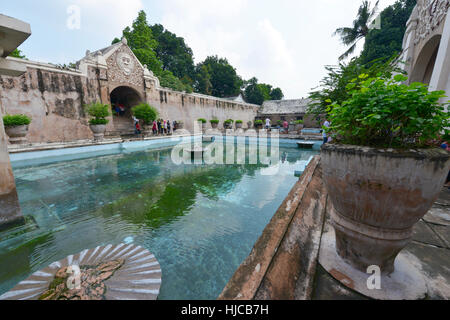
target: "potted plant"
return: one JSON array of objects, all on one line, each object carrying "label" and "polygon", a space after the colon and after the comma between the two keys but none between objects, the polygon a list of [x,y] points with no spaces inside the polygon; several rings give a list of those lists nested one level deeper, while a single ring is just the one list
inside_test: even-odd
[{"label": "potted plant", "polygon": [[153,121],[157,119],[158,115],[158,111],[153,107],[148,104],[144,103],[142,103],[132,108],[132,114],[138,119],[142,121],[143,121],[143,125],[144,133],[147,134],[147,135],[151,133]]},{"label": "potted plant", "polygon": [[89,115],[94,118],[89,120],[90,128],[94,135],[94,140],[98,141],[104,139],[104,134],[106,130],[106,125],[110,121],[106,119],[110,114],[109,109],[111,108],[107,105],[99,102],[95,102],[97,103],[92,103],[86,106],[86,110]]},{"label": "potted plant", "polygon": [[200,123],[201,123],[202,130],[205,130],[206,128],[206,126],[207,120],[203,118],[199,118],[197,121]]},{"label": "potted plant", "polygon": [[304,127],[304,121],[302,120],[297,120],[293,123],[295,123],[295,131],[299,131],[303,129]]},{"label": "potted plant", "polygon": [[228,119],[224,121],[224,129],[232,129],[232,126],[234,122],[234,120],[230,119]]},{"label": "potted plant", "polygon": [[213,129],[217,129],[219,122],[220,121],[216,119],[212,119],[211,121],[210,119],[211,126]]},{"label": "potted plant", "polygon": [[3,118],[3,121],[6,133],[8,136],[11,144],[20,144],[26,142],[26,136],[28,132],[29,125],[31,122],[31,118],[23,114],[11,115],[6,114]]},{"label": "potted plant", "polygon": [[434,139],[449,126],[449,117],[439,100],[445,96],[443,91],[429,92],[427,87],[422,83],[401,84],[408,79],[402,75],[396,75],[393,79],[377,78],[367,79],[367,75],[360,75],[359,80],[355,80],[346,87],[351,97],[341,104],[331,104],[328,110],[331,124],[330,129],[324,128],[333,137],[333,142],[325,144],[321,151],[323,179],[334,208],[331,214],[332,223],[336,234],[336,246],[338,254],[346,261],[365,273],[368,266],[375,265],[381,268],[382,273],[389,274],[394,271],[394,262],[397,255],[411,239],[413,226],[425,215],[437,198],[443,186],[450,167],[449,153],[442,149],[430,146],[428,142]]},{"label": "potted plant", "polygon": [[254,123],[255,128],[259,130],[260,129],[262,129],[263,125],[263,121],[261,120],[255,120]]},{"label": "potted plant", "polygon": [[241,129],[243,124],[243,121],[241,120],[236,120],[235,123],[236,129]]},{"label": "potted plant", "polygon": [[252,123],[253,125],[252,121],[248,121],[247,123],[247,127],[248,129],[252,128]]}]

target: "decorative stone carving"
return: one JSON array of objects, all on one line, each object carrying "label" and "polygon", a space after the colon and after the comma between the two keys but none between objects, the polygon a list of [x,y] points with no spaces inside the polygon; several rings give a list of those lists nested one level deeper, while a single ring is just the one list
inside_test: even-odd
[{"label": "decorative stone carving", "polygon": [[450,0],[423,0],[417,2],[418,14],[418,24],[416,36],[414,42],[415,45],[427,37],[434,29],[438,27],[445,18],[447,14],[448,9],[450,6]]},{"label": "decorative stone carving", "polygon": [[126,75],[130,75],[134,69],[135,65],[133,58],[127,53],[125,52],[119,52],[117,55],[117,64]]}]

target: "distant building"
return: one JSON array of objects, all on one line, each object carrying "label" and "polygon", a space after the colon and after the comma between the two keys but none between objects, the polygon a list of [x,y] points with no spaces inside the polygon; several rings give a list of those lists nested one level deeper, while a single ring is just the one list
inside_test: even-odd
[{"label": "distant building", "polygon": [[295,99],[293,100],[277,100],[265,101],[261,107],[256,118],[265,121],[268,117],[271,121],[272,125],[276,125],[278,121],[282,121],[286,120],[290,123],[299,120],[303,120],[305,127],[313,128],[320,127],[320,119],[316,119],[314,115],[307,115],[307,109],[312,100],[308,99]]}]

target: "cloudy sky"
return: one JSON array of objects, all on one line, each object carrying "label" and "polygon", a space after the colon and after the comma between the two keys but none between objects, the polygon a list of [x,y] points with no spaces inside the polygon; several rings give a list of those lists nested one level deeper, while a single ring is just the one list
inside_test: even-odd
[{"label": "cloudy sky", "polygon": [[[2,2],[0,13],[23,20],[31,24],[33,34],[20,48],[30,60],[57,63],[69,63],[80,59],[88,49],[92,51],[108,46],[114,37],[120,37],[124,27],[131,24],[140,9],[146,10],[150,24],[161,23],[169,30],[185,38],[187,44],[193,49],[195,61],[200,62],[207,56],[216,54],[222,57],[226,57],[245,80],[255,76],[261,81],[283,89],[286,99],[305,97],[312,87],[317,86],[324,73],[324,65],[336,64],[338,56],[345,51],[338,38],[331,35],[337,27],[350,26],[355,17],[361,0],[169,0],[16,0]],[[73,5],[80,9],[80,25],[74,18]],[[380,11],[385,7],[394,3],[394,0],[380,0]]]}]

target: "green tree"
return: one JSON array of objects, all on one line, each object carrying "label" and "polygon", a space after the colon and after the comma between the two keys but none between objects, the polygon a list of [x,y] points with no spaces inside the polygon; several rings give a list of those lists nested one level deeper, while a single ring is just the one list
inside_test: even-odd
[{"label": "green tree", "polygon": [[260,105],[267,100],[281,100],[284,96],[280,88],[273,89],[271,85],[262,83],[258,83],[258,79],[255,77],[245,82],[245,86],[244,95],[247,102]]},{"label": "green tree", "polygon": [[205,65],[200,65],[200,64],[196,66],[195,79],[194,85],[195,91],[201,93],[205,94],[210,95],[212,94],[212,90],[211,75],[209,74],[208,67]]},{"label": "green tree", "polygon": [[188,47],[182,37],[177,37],[176,34],[172,33],[164,28],[161,24],[156,24],[150,27],[153,34],[158,43],[155,49],[156,54],[158,58],[162,63],[163,70],[169,70],[177,77],[181,79],[188,76],[191,80],[194,75],[195,68],[192,49]]},{"label": "green tree", "polygon": [[274,88],[276,89],[272,89],[271,94],[270,92],[271,100],[282,100],[284,97],[284,95],[281,89],[279,88]]},{"label": "green tree", "polygon": [[381,29],[372,29],[366,37],[364,48],[360,56],[360,64],[367,64],[376,59],[380,59],[388,60],[392,55],[400,53],[402,49],[403,38],[406,30],[406,24],[416,4],[416,0],[398,0],[392,5],[388,7],[381,12]]},{"label": "green tree", "polygon": [[[243,84],[241,77],[237,74],[236,69],[232,66],[229,63],[226,58],[220,58],[217,56],[209,56],[200,64],[200,68],[205,67],[208,72],[210,76],[211,88],[211,95],[218,97],[224,97],[237,96],[240,92],[241,87]],[[205,91],[200,93],[206,93]]]},{"label": "green tree", "polygon": [[339,57],[339,60],[343,60],[352,54],[356,48],[356,45],[358,41],[364,38],[369,34],[370,28],[371,23],[372,23],[377,11],[379,1],[377,1],[373,9],[371,9],[371,4],[368,0],[364,0],[362,4],[359,8],[357,16],[353,23],[353,27],[347,27],[339,28],[335,31],[334,35],[340,36],[341,40],[344,45],[349,46],[346,52]]},{"label": "green tree", "polygon": [[[148,24],[146,14],[144,11],[140,11],[137,18],[134,21],[131,28],[127,26],[123,31],[123,36],[128,40],[128,45],[141,63],[148,66],[153,71],[155,75],[159,76],[162,72],[162,64],[157,57],[155,50],[158,44],[153,35],[151,29]],[[113,42],[117,40],[116,38]]]}]

